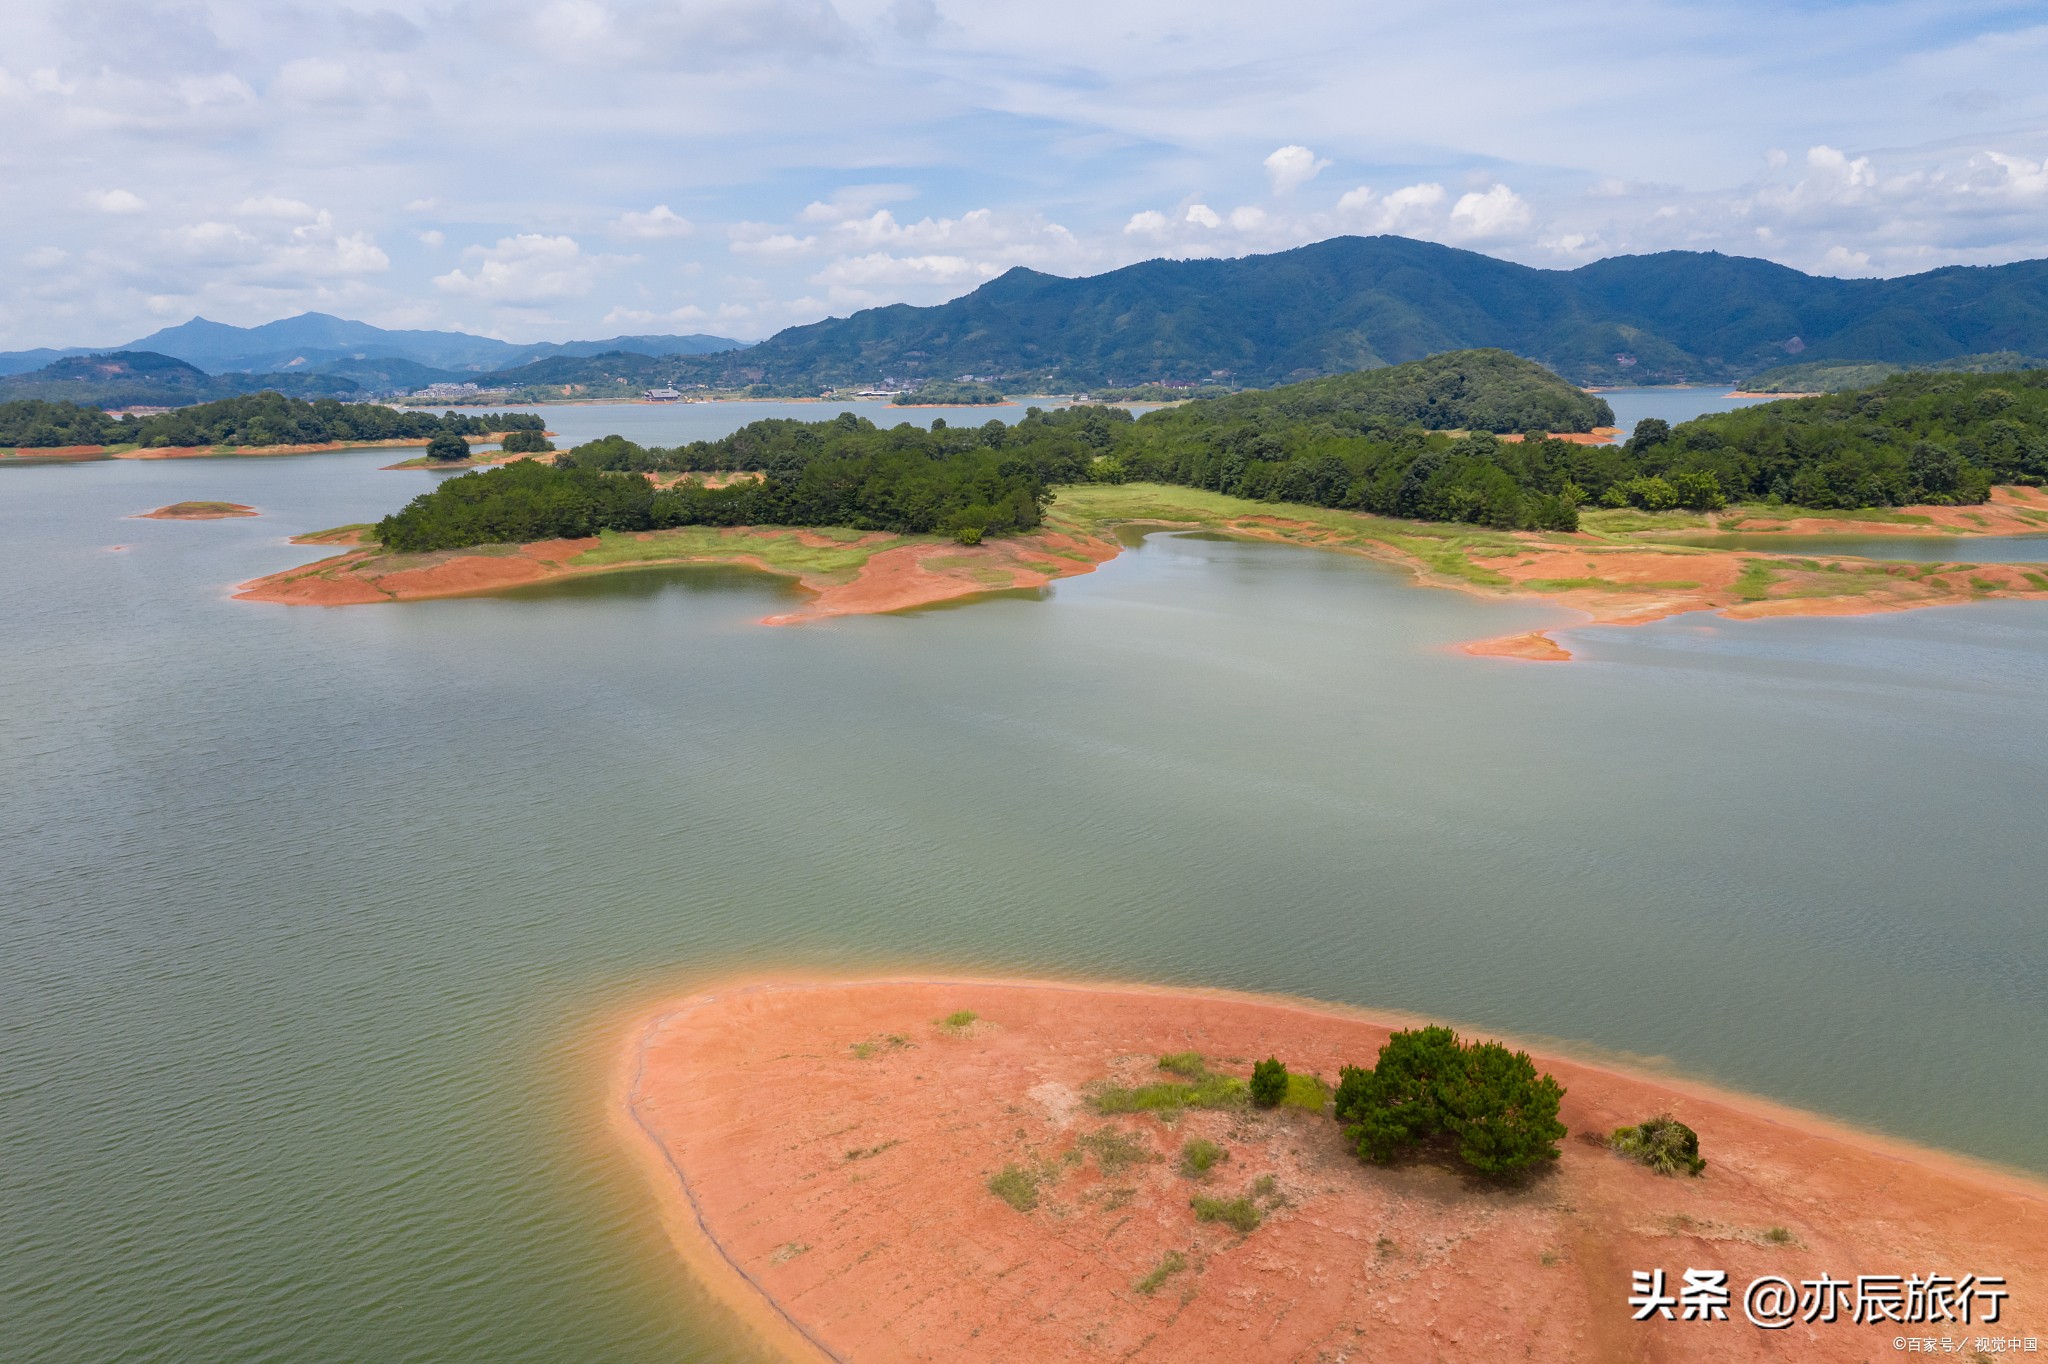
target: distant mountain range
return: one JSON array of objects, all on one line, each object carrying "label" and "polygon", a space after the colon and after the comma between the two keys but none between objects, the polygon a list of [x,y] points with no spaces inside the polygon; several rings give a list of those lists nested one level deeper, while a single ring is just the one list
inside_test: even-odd
[{"label": "distant mountain range", "polygon": [[553,356],[589,357],[609,352],[627,352],[650,356],[699,355],[740,348],[746,343],[708,335],[621,336],[603,340],[519,344],[458,332],[391,330],[319,313],[308,313],[246,329],[197,317],[117,347],[42,349],[0,353],[0,375],[26,374],[65,358],[119,352],[156,354],[183,361],[209,373],[319,373],[357,380],[362,387],[383,388],[469,380],[481,372],[513,368]]},{"label": "distant mountain range", "polygon": [[[1761,260],[1691,252],[1615,257],[1569,271],[1537,269],[1433,243],[1385,236],[1343,237],[1276,254],[1235,259],[1155,260],[1088,278],[1066,279],[1018,268],[949,303],[931,307],[890,306],[786,330],[746,350],[716,355],[656,357],[636,367],[636,381],[802,392],[878,380],[998,376],[1013,391],[1223,379],[1240,386],[1259,386],[1405,361],[1451,350],[1494,346],[1534,359],[1582,385],[1728,381],[1796,361],[1871,361],[1907,367],[2000,350],[2048,356],[2048,262],[1946,268],[1888,281],[1817,277]],[[530,368],[556,383],[582,381],[575,360],[561,356]]]},{"label": "distant mountain range", "polygon": [[[314,313],[246,329],[195,319],[121,348],[180,360],[232,385],[367,396],[457,380],[510,389],[579,387],[592,397],[672,384],[798,396],[878,382],[993,378],[1010,391],[1069,391],[1170,381],[1262,387],[1475,348],[1500,348],[1540,362],[1575,383],[1593,385],[1734,381],[1788,366],[1974,367],[1989,354],[2048,357],[2048,261],[1941,269],[1888,281],[1821,278],[1761,260],[1691,252],[1615,257],[1571,270],[1542,270],[1424,241],[1344,236],[1286,252],[1235,259],[1156,260],[1076,280],[1016,268],[960,298],[934,307],[889,306],[789,329],[753,346],[710,336],[644,336],[522,346],[457,332],[394,331]],[[89,389],[87,371],[23,372],[91,352],[44,350],[0,355],[0,396],[43,397]]]}]

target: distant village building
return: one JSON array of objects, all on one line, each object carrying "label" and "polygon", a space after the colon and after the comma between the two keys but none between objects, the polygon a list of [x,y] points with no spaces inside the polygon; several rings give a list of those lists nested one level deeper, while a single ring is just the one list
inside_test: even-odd
[{"label": "distant village building", "polygon": [[668,387],[644,390],[643,399],[647,401],[658,402],[671,402],[681,400],[682,394],[678,390]]},{"label": "distant village building", "polygon": [[415,397],[431,399],[457,399],[477,394],[480,390],[478,385],[472,382],[456,383],[441,382],[428,385],[414,393]]}]

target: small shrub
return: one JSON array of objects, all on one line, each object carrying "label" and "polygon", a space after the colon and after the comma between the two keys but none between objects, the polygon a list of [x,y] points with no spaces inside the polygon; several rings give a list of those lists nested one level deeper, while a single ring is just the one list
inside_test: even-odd
[{"label": "small shrub", "polygon": [[1763,1239],[1767,1242],[1778,1245],[1788,1245],[1794,1243],[1795,1239],[1792,1233],[1787,1228],[1780,1226],[1774,1226],[1763,1232]]},{"label": "small shrub", "polygon": [[1005,1166],[1003,1170],[990,1177],[987,1183],[988,1190],[1020,1212],[1029,1213],[1039,1205],[1038,1189],[1041,1177],[1038,1173],[1013,1163]]},{"label": "small shrub", "polygon": [[1076,1139],[1076,1147],[1094,1154],[1100,1172],[1105,1178],[1112,1177],[1132,1165],[1151,1162],[1160,1159],[1145,1140],[1137,1134],[1123,1131],[1115,1127],[1106,1126]]},{"label": "small shrub", "polygon": [[950,1014],[941,1020],[941,1025],[949,1030],[956,1031],[964,1030],[977,1021],[978,1016],[973,1010],[961,1009]]},{"label": "small shrub", "polygon": [[1286,1066],[1276,1058],[1271,1057],[1255,1064],[1249,1086],[1251,1101],[1256,1107],[1269,1108],[1277,1107],[1287,1093],[1289,1076]]},{"label": "small shrub", "polygon": [[982,542],[985,531],[984,527],[976,525],[963,525],[956,528],[953,532],[953,538],[960,544],[964,546],[975,546]]},{"label": "small shrub", "polygon": [[1189,1201],[1199,1222],[1223,1222],[1243,1235],[1247,1235],[1261,1224],[1264,1216],[1250,1199],[1243,1196],[1227,1200],[1197,1196]]},{"label": "small shrub", "polygon": [[1133,1284],[1134,1290],[1140,1294],[1149,1296],[1156,1292],[1170,1277],[1185,1270],[1188,1262],[1179,1251],[1169,1251],[1155,1268]]},{"label": "small shrub", "polygon": [[1200,1053],[1190,1051],[1163,1055],[1158,1058],[1158,1068],[1187,1080],[1199,1080],[1207,1075],[1206,1063]]},{"label": "small shrub", "polygon": [[1692,1176],[1699,1175],[1707,1163],[1700,1155],[1696,1131],[1667,1114],[1662,1114],[1633,1127],[1621,1127],[1614,1132],[1609,1145],[1618,1153],[1639,1161],[1660,1174],[1676,1175],[1682,1172]]},{"label": "small shrub", "polygon": [[1182,1174],[1190,1178],[1206,1178],[1216,1165],[1229,1159],[1228,1151],[1217,1143],[1201,1138],[1195,1138],[1183,1143],[1180,1154],[1180,1167]]}]

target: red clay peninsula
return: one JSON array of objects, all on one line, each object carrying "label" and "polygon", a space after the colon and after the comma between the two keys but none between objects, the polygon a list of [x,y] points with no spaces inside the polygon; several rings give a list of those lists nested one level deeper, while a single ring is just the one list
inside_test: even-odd
[{"label": "red clay peninsula", "polygon": [[[1521,1184],[1492,1184],[1432,1158],[1378,1167],[1354,1156],[1305,1072],[1333,1082],[1344,1064],[1371,1065],[1396,1021],[1261,997],[1024,982],[903,980],[734,984],[670,1004],[637,1024],[620,1066],[616,1111],[688,1263],[772,1346],[792,1359],[867,1360],[1868,1360],[1960,1340],[1959,1357],[2007,1352],[2048,1334],[2048,1186],[1686,1083],[1539,1055],[1535,1063],[1563,1084],[1561,1156]],[[1280,1108],[1233,1105],[1120,1111],[1116,1098],[1186,1073],[1240,1078],[1271,1054],[1296,1074]],[[1695,1129],[1708,1166],[1700,1178],[1660,1174],[1607,1148],[1611,1131],[1666,1113]],[[1776,1278],[1813,1301],[1780,1329],[1748,1320],[1751,1284]],[[1933,1275],[1953,1320],[1931,1324],[1887,1319],[1879,1305],[1924,1289]],[[1687,1290],[1687,1271],[1725,1275],[1727,1320],[1712,1288]],[[1773,1317],[1770,1289],[1750,1305]]]}]

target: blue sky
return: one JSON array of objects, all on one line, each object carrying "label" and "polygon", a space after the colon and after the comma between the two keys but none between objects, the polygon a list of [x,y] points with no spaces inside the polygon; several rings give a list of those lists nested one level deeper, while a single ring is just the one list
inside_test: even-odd
[{"label": "blue sky", "polygon": [[1231,255],[1285,248],[1344,232],[1402,232],[1553,268],[1626,252],[1708,248],[1846,276],[2048,256],[2048,5],[1983,3],[1649,0],[1533,6],[1518,0],[968,2],[964,0],[490,0],[350,5],[284,0],[12,0],[0,14],[0,164],[10,210],[0,222],[0,345],[113,344],[197,314],[246,325],[313,308],[389,325],[462,328],[520,340],[699,330],[746,338],[882,302],[937,303],[1016,265],[1081,275],[1160,255]]}]

